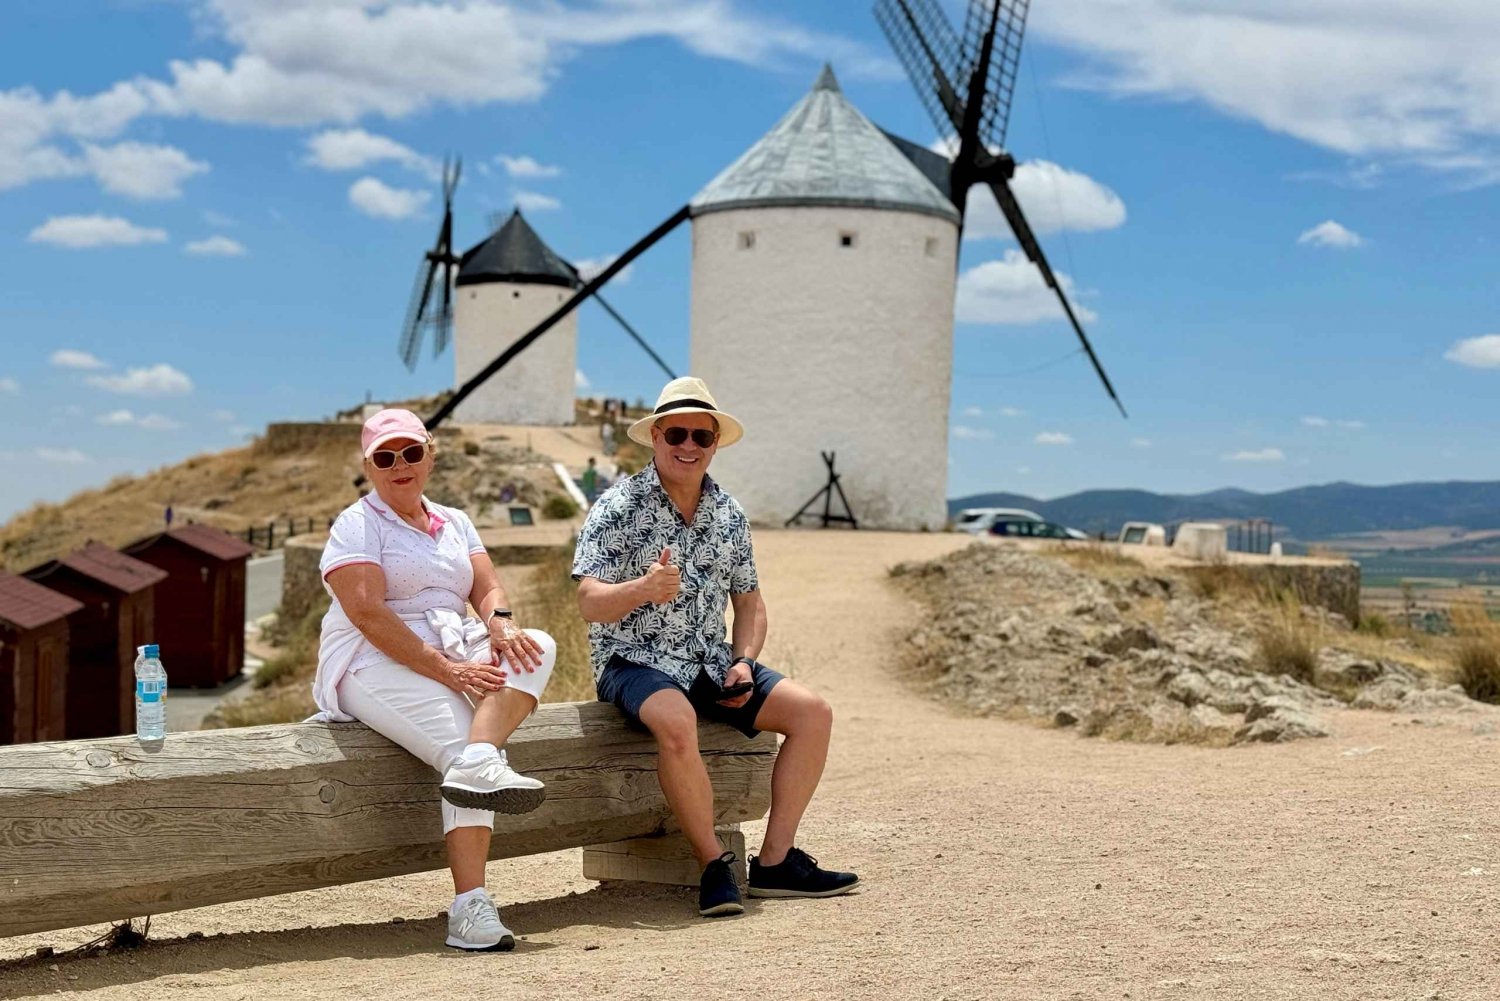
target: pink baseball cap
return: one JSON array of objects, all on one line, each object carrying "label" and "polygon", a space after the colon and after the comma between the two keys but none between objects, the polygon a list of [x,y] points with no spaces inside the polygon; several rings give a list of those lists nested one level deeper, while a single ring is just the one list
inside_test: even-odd
[{"label": "pink baseball cap", "polygon": [[421,418],[410,411],[402,409],[384,409],[371,416],[363,425],[361,439],[363,455],[367,458],[382,445],[392,440],[405,438],[420,441],[429,441],[431,436]]}]

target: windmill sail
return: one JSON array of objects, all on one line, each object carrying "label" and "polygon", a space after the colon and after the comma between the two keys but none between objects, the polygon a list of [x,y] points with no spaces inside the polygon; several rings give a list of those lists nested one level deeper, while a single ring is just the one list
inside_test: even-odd
[{"label": "windmill sail", "polygon": [[455,160],[451,165],[445,160],[442,176],[444,215],[434,247],[425,253],[409,301],[398,344],[398,352],[407,369],[414,369],[420,354],[421,342],[426,331],[432,329],[435,356],[445,350],[451,335],[453,270],[458,261],[452,250],[452,202],[461,171],[461,161]]},{"label": "windmill sail", "polygon": [[1045,283],[1053,290],[1101,382],[1123,416],[1128,416],[1070,303],[1049,264],[1010,187],[1016,160],[1003,150],[1030,0],[970,0],[962,38],[956,35],[935,0],[876,0],[874,13],[940,134],[956,136],[959,145],[950,166],[947,193],[959,211],[961,227],[969,189],[976,184],[988,185],[1028,259],[1039,269]]}]

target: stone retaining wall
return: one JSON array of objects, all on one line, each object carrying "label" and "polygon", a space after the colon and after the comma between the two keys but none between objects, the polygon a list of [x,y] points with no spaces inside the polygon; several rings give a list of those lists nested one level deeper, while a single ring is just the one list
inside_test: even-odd
[{"label": "stone retaining wall", "polygon": [[318,565],[329,534],[325,531],[294,536],[283,545],[284,557],[280,613],[289,624],[299,620],[324,591]]}]

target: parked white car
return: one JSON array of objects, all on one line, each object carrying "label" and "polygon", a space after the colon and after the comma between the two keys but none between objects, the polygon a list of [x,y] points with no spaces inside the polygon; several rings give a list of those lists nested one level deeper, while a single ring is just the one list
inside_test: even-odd
[{"label": "parked white car", "polygon": [[960,510],[954,517],[954,528],[959,531],[977,535],[987,534],[996,522],[1002,520],[1042,522],[1046,519],[1036,513],[1025,509],[1001,508],[970,508]]}]

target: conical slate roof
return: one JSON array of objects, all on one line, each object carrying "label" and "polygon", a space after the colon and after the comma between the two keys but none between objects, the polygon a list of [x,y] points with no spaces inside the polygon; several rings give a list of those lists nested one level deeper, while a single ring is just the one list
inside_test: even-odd
[{"label": "conical slate roof", "polygon": [[559,285],[573,287],[577,285],[576,275],[572,268],[546,245],[522,216],[518,207],[502,226],[484,241],[462,254],[455,284],[459,286],[493,282],[509,282]]},{"label": "conical slate roof", "polygon": [[736,208],[782,206],[827,205],[894,209],[935,215],[958,222],[958,213],[952,204],[904,154],[843,95],[831,68],[826,65],[810,92],[752,147],[691,200],[693,215]]}]

